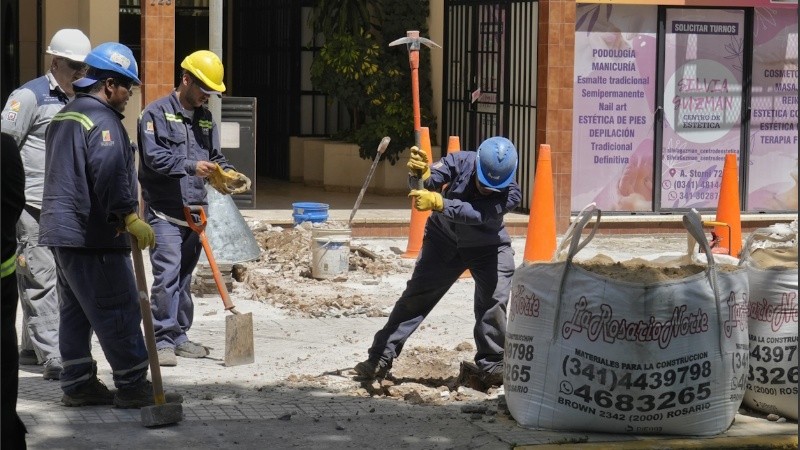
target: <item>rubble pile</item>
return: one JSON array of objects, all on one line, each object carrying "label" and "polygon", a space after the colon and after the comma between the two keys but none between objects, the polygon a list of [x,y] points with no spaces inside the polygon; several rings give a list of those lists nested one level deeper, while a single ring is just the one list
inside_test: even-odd
[{"label": "rubble pile", "polygon": [[289,315],[303,317],[351,317],[356,316],[377,317],[387,315],[367,296],[353,287],[361,285],[378,285],[381,276],[397,273],[403,270],[394,254],[370,250],[367,246],[351,244],[349,259],[349,271],[346,276],[329,280],[318,280],[311,277],[311,226],[299,226],[289,229],[256,223],[251,226],[262,253],[258,260],[238,265],[234,270],[237,280],[243,283],[251,298],[258,301],[266,302],[283,310]]}]

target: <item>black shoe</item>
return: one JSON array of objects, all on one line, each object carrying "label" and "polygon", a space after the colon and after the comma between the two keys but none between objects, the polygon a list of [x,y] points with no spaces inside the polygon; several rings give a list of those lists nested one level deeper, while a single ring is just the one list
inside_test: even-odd
[{"label": "black shoe", "polygon": [[26,350],[24,349],[19,351],[19,365],[38,365],[38,358],[34,350]]},{"label": "black shoe", "polygon": [[[154,399],[153,386],[149,380],[145,380],[144,382],[133,388],[127,389],[119,389],[113,399],[113,403],[116,407],[124,409],[135,409],[155,405]],[[183,403],[183,398],[180,394],[172,393],[164,393],[166,403]]]},{"label": "black shoe", "polygon": [[392,362],[377,358],[378,359],[370,358],[367,360],[359,363],[353,368],[359,378],[367,380],[376,379],[385,379],[392,367]]},{"label": "black shoe", "polygon": [[115,391],[109,390],[98,378],[94,377],[82,384],[76,389],[69,394],[65,393],[62,397],[62,402],[65,406],[74,407],[96,405],[112,405],[114,402]]},{"label": "black shoe", "polygon": [[486,373],[485,371],[482,377],[482,381],[488,390],[489,387],[498,387],[503,385],[504,377],[504,366],[501,364],[495,368],[495,370],[491,373]]},{"label": "black shoe", "polygon": [[46,380],[60,380],[60,376],[63,368],[61,358],[56,358],[49,359],[44,363],[43,378]]}]

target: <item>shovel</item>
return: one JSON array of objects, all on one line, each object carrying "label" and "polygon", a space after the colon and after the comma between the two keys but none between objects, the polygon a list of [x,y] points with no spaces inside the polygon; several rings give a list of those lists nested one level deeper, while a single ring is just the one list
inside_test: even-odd
[{"label": "shovel", "polygon": [[[207,220],[204,209],[200,206],[184,206],[184,214],[189,227],[198,234],[204,250],[225,309],[233,314],[226,316],[226,338],[224,364],[230,366],[249,364],[254,362],[254,345],[252,313],[241,314],[236,309],[229,296],[213,255],[210,245],[204,231],[207,224]],[[195,222],[194,218],[195,214],[199,217],[199,221]]]},{"label": "shovel", "polygon": [[359,207],[368,186],[372,178],[377,165],[381,156],[388,146],[390,142],[391,138],[386,135],[381,141],[378,147],[377,152],[367,176],[367,177],[360,191],[348,221],[348,227],[349,227]]}]

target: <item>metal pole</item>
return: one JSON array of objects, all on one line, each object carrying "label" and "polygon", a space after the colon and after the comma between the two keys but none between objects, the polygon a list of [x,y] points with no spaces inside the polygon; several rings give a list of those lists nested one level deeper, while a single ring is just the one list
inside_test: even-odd
[{"label": "metal pole", "polygon": [[[224,66],[224,60],[222,50],[223,11],[223,0],[210,0],[209,5],[209,50],[216,54],[222,60]],[[219,126],[221,122],[221,99],[216,96],[210,96],[208,105],[214,119]]]}]

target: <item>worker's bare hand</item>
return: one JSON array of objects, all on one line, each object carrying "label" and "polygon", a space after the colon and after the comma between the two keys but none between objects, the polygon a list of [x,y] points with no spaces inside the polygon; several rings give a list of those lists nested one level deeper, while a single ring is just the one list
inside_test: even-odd
[{"label": "worker's bare hand", "polygon": [[204,178],[208,177],[216,168],[216,164],[209,161],[198,161],[196,165],[195,171],[195,175],[199,177]]}]

